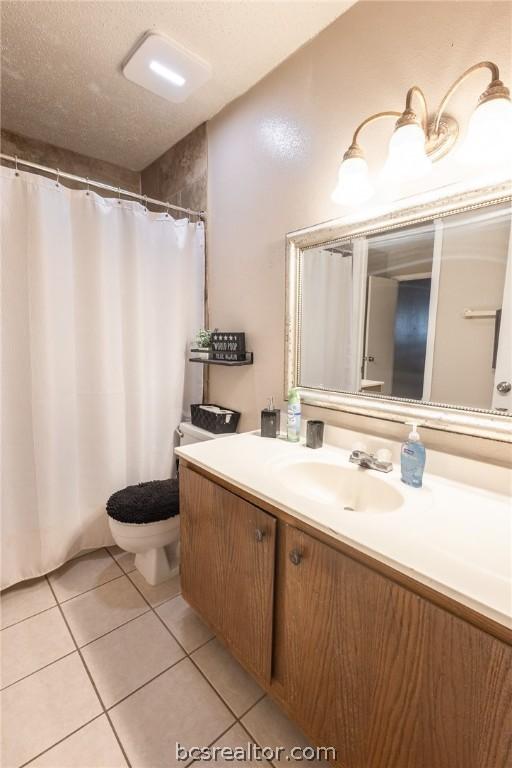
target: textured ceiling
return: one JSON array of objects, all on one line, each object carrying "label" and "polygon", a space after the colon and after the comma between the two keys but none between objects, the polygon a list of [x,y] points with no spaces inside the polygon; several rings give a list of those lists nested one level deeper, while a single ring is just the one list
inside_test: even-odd
[{"label": "textured ceiling", "polygon": [[[2,0],[1,4],[2,30],[2,126],[9,130],[135,170],[142,169],[182,137],[250,87],[354,3],[347,0],[239,1],[184,2],[52,0]],[[121,64],[146,30],[157,31],[172,38],[210,63],[214,77],[183,104],[172,104],[126,80],[121,73]]]}]

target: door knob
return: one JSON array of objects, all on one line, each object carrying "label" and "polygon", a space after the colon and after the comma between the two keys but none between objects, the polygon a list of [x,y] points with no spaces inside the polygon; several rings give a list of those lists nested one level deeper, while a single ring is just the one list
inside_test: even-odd
[{"label": "door knob", "polygon": [[501,393],[501,394],[505,394],[510,392],[512,388],[512,384],[508,381],[502,381],[498,383],[496,387],[497,391]]},{"label": "door knob", "polygon": [[293,564],[298,566],[301,561],[303,556],[302,555],[297,549],[292,549],[289,554],[289,558],[292,563]]},{"label": "door knob", "polygon": [[255,535],[257,543],[258,542],[262,542],[264,538],[265,534],[266,533],[262,530],[257,528],[255,531]]}]

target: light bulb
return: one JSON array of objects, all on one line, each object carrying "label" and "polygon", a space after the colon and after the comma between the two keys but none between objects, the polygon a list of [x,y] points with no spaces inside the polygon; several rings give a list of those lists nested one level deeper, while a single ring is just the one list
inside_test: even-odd
[{"label": "light bulb", "polygon": [[331,196],[331,200],[336,203],[342,205],[356,205],[370,198],[373,194],[374,190],[369,180],[369,172],[367,162],[361,157],[350,157],[342,161],[339,169],[337,185]]},{"label": "light bulb", "polygon": [[152,60],[149,65],[150,69],[161,77],[169,81],[176,86],[181,87],[186,83],[186,79],[183,76],[155,60]]},{"label": "light bulb", "polygon": [[425,134],[419,123],[409,123],[396,128],[390,140],[388,157],[382,172],[384,178],[388,180],[399,179],[410,179],[419,178],[426,175],[430,172],[432,164],[425,151]]},{"label": "light bulb", "polygon": [[512,101],[507,97],[487,99],[478,105],[471,116],[465,140],[457,156],[462,162],[475,165],[500,162],[512,159]]}]

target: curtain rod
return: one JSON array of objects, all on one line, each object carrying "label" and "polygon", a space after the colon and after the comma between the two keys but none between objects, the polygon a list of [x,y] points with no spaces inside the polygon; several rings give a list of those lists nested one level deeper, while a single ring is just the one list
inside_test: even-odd
[{"label": "curtain rod", "polygon": [[94,187],[115,192],[120,196],[128,197],[139,200],[159,206],[196,216],[204,220],[207,214],[203,211],[196,211],[186,208],[178,206],[137,193],[101,182],[92,180],[88,178],[65,172],[57,168],[52,168],[28,161],[23,160],[15,156],[0,153],[0,159],[9,161],[16,166],[21,165],[54,175],[58,178],[63,178],[75,181]]}]

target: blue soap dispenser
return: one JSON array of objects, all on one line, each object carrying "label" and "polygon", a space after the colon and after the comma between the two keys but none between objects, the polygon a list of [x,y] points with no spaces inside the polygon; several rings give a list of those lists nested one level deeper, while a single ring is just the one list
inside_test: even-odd
[{"label": "blue soap dispenser", "polygon": [[425,447],[421,441],[417,428],[418,422],[407,422],[412,426],[412,430],[409,435],[407,441],[402,444],[401,451],[401,480],[406,484],[418,488],[422,486],[422,480],[426,459],[426,454]]}]

